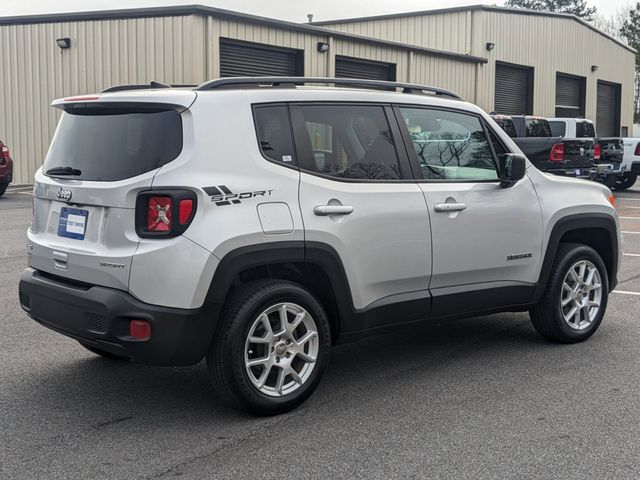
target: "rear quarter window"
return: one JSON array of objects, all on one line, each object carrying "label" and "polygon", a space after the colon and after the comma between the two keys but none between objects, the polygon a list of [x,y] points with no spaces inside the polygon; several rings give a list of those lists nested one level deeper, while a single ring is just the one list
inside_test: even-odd
[{"label": "rear quarter window", "polygon": [[115,181],[133,177],[158,168],[172,161],[181,153],[183,146],[183,128],[180,113],[174,110],[150,111],[119,111],[113,113],[102,109],[100,114],[63,113],[43,167],[44,174],[56,168],[67,167],[78,172],[67,178],[96,181]]}]

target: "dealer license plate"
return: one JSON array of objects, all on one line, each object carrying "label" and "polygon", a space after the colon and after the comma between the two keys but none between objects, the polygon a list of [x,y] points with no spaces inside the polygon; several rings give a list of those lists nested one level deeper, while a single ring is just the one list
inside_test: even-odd
[{"label": "dealer license plate", "polygon": [[64,207],[61,210],[58,231],[58,236],[80,240],[84,240],[87,225],[88,215],[88,210]]}]

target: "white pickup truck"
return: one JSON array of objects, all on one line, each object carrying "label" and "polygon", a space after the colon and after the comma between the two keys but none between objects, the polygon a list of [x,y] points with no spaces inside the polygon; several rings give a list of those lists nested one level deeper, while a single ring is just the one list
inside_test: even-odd
[{"label": "white pickup truck", "polygon": [[621,190],[625,190],[633,186],[636,181],[637,177],[640,173],[640,137],[630,137],[628,138],[623,138],[624,150],[622,166],[624,173],[618,180],[616,185],[616,189]]},{"label": "white pickup truck", "polygon": [[610,137],[606,138],[597,136],[594,124],[591,120],[580,118],[549,118],[548,121],[554,136],[559,136],[565,138],[592,138],[596,143],[595,165],[597,174],[596,179],[610,188],[617,188],[624,176],[625,172],[623,169],[623,140],[619,137]]}]

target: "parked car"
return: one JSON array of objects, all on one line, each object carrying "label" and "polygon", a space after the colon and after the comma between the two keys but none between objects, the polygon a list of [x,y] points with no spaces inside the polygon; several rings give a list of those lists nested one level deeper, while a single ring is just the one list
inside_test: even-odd
[{"label": "parked car", "polygon": [[12,182],[13,170],[13,162],[10,156],[9,148],[0,140],[0,197],[4,194],[8,186]]},{"label": "parked car", "polygon": [[594,159],[599,153],[592,139],[568,139],[552,135],[549,123],[545,118],[534,116],[519,116],[491,115],[494,119],[505,131],[533,164],[542,171],[558,175],[589,179],[595,179]]},{"label": "parked car", "polygon": [[624,152],[622,167],[623,172],[622,176],[618,180],[615,187],[618,190],[626,190],[635,184],[638,174],[640,174],[640,138],[635,137],[633,138],[623,138]]},{"label": "parked car", "polygon": [[579,118],[550,118],[548,119],[553,135],[560,136],[564,138],[588,138],[593,139],[596,144],[596,158],[600,154],[599,159],[595,160],[597,172],[597,180],[606,185],[610,188],[614,188],[623,174],[623,154],[624,148],[622,138],[614,137],[597,137],[595,126],[591,120]]},{"label": "parked car", "polygon": [[445,90],[416,85],[348,79],[269,77],[218,79],[191,89],[169,88],[112,92],[53,101],[63,113],[44,163],[35,175],[33,223],[28,231],[28,266],[20,278],[20,305],[35,321],[75,340],[95,354],[158,365],[193,365],[206,358],[211,379],[220,396],[261,415],[288,411],[305,400],[316,387],[328,363],[331,345],[406,326],[499,312],[529,311],[536,331],[553,342],[583,342],[597,330],[606,312],[608,293],[615,287],[620,257],[619,225],[610,190],[599,184],[543,174],[520,153],[516,144],[478,107]]}]

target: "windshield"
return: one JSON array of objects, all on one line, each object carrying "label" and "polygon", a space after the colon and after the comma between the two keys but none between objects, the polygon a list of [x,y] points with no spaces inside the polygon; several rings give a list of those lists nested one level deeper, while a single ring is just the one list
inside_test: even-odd
[{"label": "windshield", "polygon": [[181,153],[183,141],[181,115],[176,110],[151,111],[141,112],[120,110],[112,114],[104,109],[101,114],[81,114],[63,113],[42,170],[52,176],[95,181],[114,181],[132,177],[155,169],[175,159]]}]

